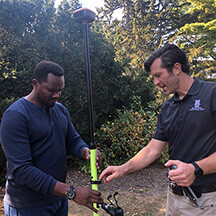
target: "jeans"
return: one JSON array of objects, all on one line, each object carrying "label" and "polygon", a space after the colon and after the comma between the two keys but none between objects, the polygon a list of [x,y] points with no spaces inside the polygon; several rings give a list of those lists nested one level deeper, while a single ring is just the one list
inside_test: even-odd
[{"label": "jeans", "polygon": [[4,206],[5,216],[68,216],[68,200],[65,198],[63,198],[53,203],[43,206],[27,208],[15,208],[4,203]]}]

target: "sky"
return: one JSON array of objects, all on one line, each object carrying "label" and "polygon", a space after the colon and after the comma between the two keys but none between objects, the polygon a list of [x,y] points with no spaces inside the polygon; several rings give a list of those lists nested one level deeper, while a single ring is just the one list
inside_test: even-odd
[{"label": "sky", "polygon": [[[82,5],[83,8],[87,8],[90,9],[96,13],[96,9],[97,7],[99,8],[104,6],[104,0],[79,0],[79,1]],[[122,13],[121,9],[119,9],[115,11],[113,15],[113,18],[121,19],[122,17]],[[59,3],[63,0],[55,0],[56,4],[56,5],[61,4]]]},{"label": "sky", "polygon": [[[104,0],[79,0],[79,1],[82,5],[83,9],[84,7],[92,10],[95,12],[96,12],[96,7],[102,7],[104,4]],[[56,4],[59,4],[61,1],[62,0],[56,0]]]}]

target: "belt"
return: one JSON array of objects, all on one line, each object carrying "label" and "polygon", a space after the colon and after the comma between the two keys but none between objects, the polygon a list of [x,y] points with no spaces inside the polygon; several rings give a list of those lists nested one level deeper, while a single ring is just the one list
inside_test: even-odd
[{"label": "belt", "polygon": [[216,186],[209,184],[205,185],[199,186],[191,186],[191,189],[196,192],[196,191],[200,193],[206,193],[215,192],[216,190]]},{"label": "belt", "polygon": [[[199,197],[200,197],[202,193],[206,193],[215,192],[216,190],[216,186],[208,184],[200,186],[191,186],[191,188],[195,194]],[[170,186],[174,194],[176,194],[182,196],[184,195],[183,191],[183,187],[179,186],[175,184],[170,183]]]}]

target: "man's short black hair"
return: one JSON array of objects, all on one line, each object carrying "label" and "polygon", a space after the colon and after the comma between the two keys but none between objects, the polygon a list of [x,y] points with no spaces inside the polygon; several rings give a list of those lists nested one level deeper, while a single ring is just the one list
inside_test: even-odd
[{"label": "man's short black hair", "polygon": [[145,62],[144,65],[146,71],[150,72],[150,68],[153,63],[157,58],[161,58],[161,68],[166,68],[171,74],[175,63],[180,63],[182,68],[182,71],[188,74],[190,73],[190,67],[185,53],[177,46],[173,44],[167,44],[153,52]]},{"label": "man's short black hair", "polygon": [[33,77],[33,78],[38,80],[38,82],[46,81],[47,77],[48,74],[51,73],[56,76],[58,76],[60,77],[64,75],[64,69],[60,66],[54,62],[50,61],[40,61],[36,66],[34,70]]}]

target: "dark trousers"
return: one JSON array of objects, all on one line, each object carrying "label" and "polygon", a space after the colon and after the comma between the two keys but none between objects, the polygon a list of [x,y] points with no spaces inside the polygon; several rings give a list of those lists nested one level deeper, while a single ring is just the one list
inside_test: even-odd
[{"label": "dark trousers", "polygon": [[5,216],[68,216],[68,201],[66,198],[62,198],[62,199],[53,203],[43,206],[27,208],[15,208],[4,203],[4,206]]}]

